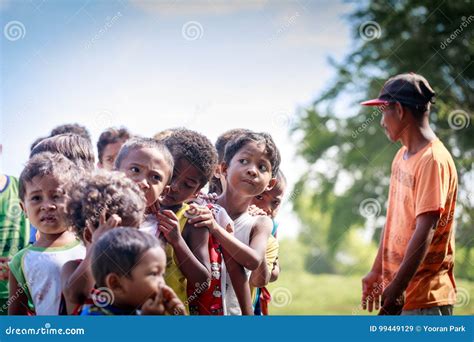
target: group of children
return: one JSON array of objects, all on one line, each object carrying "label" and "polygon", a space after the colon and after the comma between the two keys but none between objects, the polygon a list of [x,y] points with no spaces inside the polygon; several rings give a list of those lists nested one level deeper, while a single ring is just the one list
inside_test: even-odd
[{"label": "group of children", "polygon": [[19,178],[19,197],[22,210],[34,229],[30,244],[11,257],[8,264],[9,297],[6,304],[10,315],[183,315],[239,315],[268,314],[269,293],[264,286],[278,278],[279,270],[276,217],[286,188],[286,180],[280,169],[280,154],[271,136],[244,129],[235,129],[222,134],[214,145],[203,134],[183,128],[170,129],[157,134],[152,138],[133,136],[125,129],[109,129],[101,135],[97,144],[99,161],[95,166],[93,148],[87,131],[79,125],[64,125],[53,131],[50,137],[38,139],[32,146],[29,160]]}]

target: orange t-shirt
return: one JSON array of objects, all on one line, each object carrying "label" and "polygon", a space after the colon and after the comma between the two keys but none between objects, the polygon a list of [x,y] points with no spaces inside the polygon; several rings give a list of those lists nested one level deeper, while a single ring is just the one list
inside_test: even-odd
[{"label": "orange t-shirt", "polygon": [[428,212],[438,211],[442,214],[425,258],[407,287],[405,304],[403,309],[408,310],[454,304],[456,300],[454,274],[453,276],[455,235],[453,222],[458,183],[455,165],[450,154],[440,140],[436,139],[414,155],[404,161],[404,156],[407,149],[403,146],[397,153],[392,164],[392,170],[386,222],[383,240],[383,257],[382,264],[384,285],[388,285],[392,281],[402,262],[408,245],[416,228],[416,216]]}]

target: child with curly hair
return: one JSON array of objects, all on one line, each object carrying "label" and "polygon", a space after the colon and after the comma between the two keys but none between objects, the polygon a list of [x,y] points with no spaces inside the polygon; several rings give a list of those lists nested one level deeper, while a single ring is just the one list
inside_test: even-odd
[{"label": "child with curly hair", "polygon": [[94,261],[91,255],[92,248],[99,237],[112,228],[120,226],[138,228],[143,220],[146,202],[144,195],[136,183],[127,178],[123,173],[98,170],[93,173],[86,175],[70,186],[67,207],[68,217],[75,233],[85,244],[87,251],[84,260],[73,260],[65,264],[62,271],[62,288],[68,314],[76,314],[84,303],[88,302],[94,286],[91,267]]}]

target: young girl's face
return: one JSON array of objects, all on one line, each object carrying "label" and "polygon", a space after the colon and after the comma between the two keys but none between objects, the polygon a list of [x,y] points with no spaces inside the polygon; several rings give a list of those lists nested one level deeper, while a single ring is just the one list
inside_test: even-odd
[{"label": "young girl's face", "polygon": [[165,283],[164,278],[164,274],[166,266],[166,257],[162,247],[155,247],[145,252],[140,258],[140,260],[133,269],[130,277],[122,276],[121,279],[121,285],[123,289],[123,298],[120,304],[118,305],[131,308],[139,309],[147,299],[160,295],[161,288]]},{"label": "young girl's face", "polygon": [[52,175],[34,176],[31,182],[26,182],[24,202],[23,200],[22,206],[26,215],[29,219],[32,225],[38,229],[42,234],[58,234],[67,230],[67,225],[65,217],[65,193],[63,189],[63,185],[58,178]]},{"label": "young girl's face", "polygon": [[272,172],[270,160],[265,152],[265,144],[252,141],[243,146],[235,155],[230,162],[229,166],[223,168],[223,172],[226,177],[228,186],[245,196],[255,196],[265,191],[269,185],[272,178]]},{"label": "young girl's face", "polygon": [[275,186],[270,190],[266,191],[261,194],[254,197],[252,203],[267,213],[267,215],[273,219],[277,215],[280,208],[285,189],[285,185],[280,179]]},{"label": "young girl's face", "polygon": [[194,196],[200,190],[203,176],[199,170],[185,158],[180,158],[175,164],[173,175],[169,191],[162,201],[162,206],[172,206],[180,204]]},{"label": "young girl's face", "polygon": [[130,151],[126,157],[122,161],[118,170],[125,172],[127,176],[139,185],[144,192],[147,203],[147,207],[149,207],[157,201],[166,188],[168,181],[172,173],[170,166],[166,161],[161,152],[153,148],[137,148]]},{"label": "young girl's face", "polygon": [[114,143],[109,144],[105,146],[102,156],[102,161],[99,162],[98,166],[107,170],[112,171],[114,168],[114,163],[117,155],[120,149],[125,142],[127,140],[121,140]]}]

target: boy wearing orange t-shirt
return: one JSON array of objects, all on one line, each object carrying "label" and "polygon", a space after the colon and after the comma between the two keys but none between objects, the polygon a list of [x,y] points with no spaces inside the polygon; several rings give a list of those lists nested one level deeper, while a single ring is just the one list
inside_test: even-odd
[{"label": "boy wearing orange t-shirt", "polygon": [[382,106],[383,115],[381,124],[391,142],[400,141],[403,145],[393,159],[386,222],[378,253],[372,269],[362,281],[363,285],[362,307],[371,311],[380,307],[380,314],[451,315],[456,299],[456,287],[453,273],[455,236],[453,222],[458,183],[456,169],[451,155],[431,129],[428,120],[431,103],[434,103],[434,92],[424,77],[412,73],[395,76],[386,82],[378,98],[361,104],[371,106]]}]

